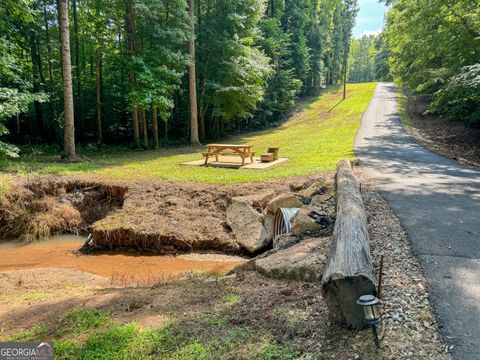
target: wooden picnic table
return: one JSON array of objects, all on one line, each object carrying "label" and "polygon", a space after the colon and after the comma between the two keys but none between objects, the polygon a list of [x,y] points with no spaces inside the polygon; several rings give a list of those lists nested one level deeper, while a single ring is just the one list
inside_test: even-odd
[{"label": "wooden picnic table", "polygon": [[209,157],[214,156],[218,163],[218,155],[237,155],[241,157],[242,161],[242,167],[245,163],[245,159],[249,158],[253,164],[253,157],[255,153],[251,151],[254,145],[248,144],[241,145],[235,144],[207,144],[207,152],[203,153],[203,155],[205,158],[205,164],[207,164]]}]

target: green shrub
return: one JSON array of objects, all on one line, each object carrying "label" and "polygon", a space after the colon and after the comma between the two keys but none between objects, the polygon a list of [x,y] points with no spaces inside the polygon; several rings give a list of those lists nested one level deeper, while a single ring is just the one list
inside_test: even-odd
[{"label": "green shrub", "polygon": [[433,100],[431,104],[431,109],[444,115],[451,119],[463,121],[471,124],[480,123],[480,62],[474,65],[463,67],[460,73],[454,76],[448,81],[446,85],[436,92],[433,96]]}]

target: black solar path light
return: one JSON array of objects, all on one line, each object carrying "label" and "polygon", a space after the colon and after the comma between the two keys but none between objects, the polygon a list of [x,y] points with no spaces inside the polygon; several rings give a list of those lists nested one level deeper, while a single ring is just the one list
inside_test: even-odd
[{"label": "black solar path light", "polygon": [[362,307],[364,315],[364,319],[367,324],[371,327],[374,338],[375,343],[377,347],[380,347],[379,337],[377,331],[377,324],[381,321],[380,308],[380,303],[378,298],[372,295],[364,295],[357,299],[356,303]]}]

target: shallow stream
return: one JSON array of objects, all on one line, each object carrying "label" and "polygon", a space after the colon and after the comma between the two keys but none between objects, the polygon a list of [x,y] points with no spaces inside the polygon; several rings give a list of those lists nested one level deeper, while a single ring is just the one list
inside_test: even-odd
[{"label": "shallow stream", "polygon": [[223,274],[245,260],[239,257],[220,254],[206,253],[193,253],[174,256],[164,255],[143,255],[133,252],[107,251],[99,251],[86,255],[76,252],[85,243],[86,237],[71,235],[62,235],[44,240],[28,243],[24,243],[20,241],[0,241],[0,271],[42,268],[54,268],[75,269],[86,272],[125,282],[148,278],[168,279],[177,278],[183,274],[192,272],[199,273]]}]

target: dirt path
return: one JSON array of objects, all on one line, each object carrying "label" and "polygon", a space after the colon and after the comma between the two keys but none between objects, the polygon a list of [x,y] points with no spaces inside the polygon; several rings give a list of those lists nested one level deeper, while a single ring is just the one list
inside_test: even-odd
[{"label": "dirt path", "polygon": [[480,349],[480,285],[480,185],[480,171],[462,165],[433,153],[418,145],[406,135],[401,125],[397,110],[395,89],[392,84],[380,83],[364,116],[355,142],[356,152],[366,173],[380,190],[401,221],[411,241],[413,252],[419,257],[428,281],[429,296],[442,326],[442,332],[446,341],[453,346],[452,352],[454,359],[470,360],[479,359]]}]

